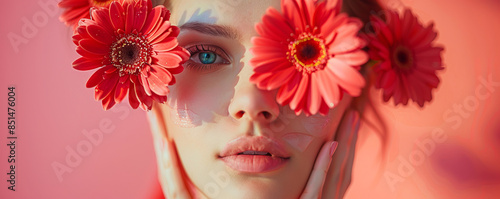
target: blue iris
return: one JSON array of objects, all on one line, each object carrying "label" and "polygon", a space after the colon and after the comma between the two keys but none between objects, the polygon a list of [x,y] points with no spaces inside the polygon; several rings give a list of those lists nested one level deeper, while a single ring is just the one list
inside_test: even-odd
[{"label": "blue iris", "polygon": [[199,55],[200,62],[203,64],[211,64],[215,62],[216,58],[216,54],[212,52],[200,52]]}]

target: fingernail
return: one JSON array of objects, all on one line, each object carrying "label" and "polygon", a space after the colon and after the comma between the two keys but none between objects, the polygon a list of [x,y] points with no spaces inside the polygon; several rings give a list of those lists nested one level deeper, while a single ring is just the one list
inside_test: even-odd
[{"label": "fingernail", "polygon": [[330,152],[330,154],[328,155],[332,156],[333,156],[333,155],[337,148],[338,144],[338,142],[334,141],[333,141],[331,145]]}]

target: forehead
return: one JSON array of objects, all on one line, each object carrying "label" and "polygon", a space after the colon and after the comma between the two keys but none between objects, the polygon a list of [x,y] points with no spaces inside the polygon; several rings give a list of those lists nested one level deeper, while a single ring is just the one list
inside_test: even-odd
[{"label": "forehead", "polygon": [[231,26],[242,31],[244,33],[253,34],[253,28],[255,24],[260,21],[266,10],[271,6],[280,11],[280,0],[171,0],[171,8],[172,12],[171,21],[180,26],[188,22],[198,22]]}]

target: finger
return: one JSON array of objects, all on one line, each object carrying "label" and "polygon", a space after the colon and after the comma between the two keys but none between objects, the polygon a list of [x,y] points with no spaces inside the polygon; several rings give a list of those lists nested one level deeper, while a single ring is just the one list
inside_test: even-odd
[{"label": "finger", "polygon": [[158,175],[159,181],[163,190],[165,197],[170,199],[173,198],[187,199],[191,198],[183,180],[181,173],[180,163],[176,154],[177,154],[175,147],[172,142],[168,141],[166,128],[164,124],[162,115],[160,110],[156,107],[157,108],[150,112],[148,112],[148,116],[155,145],[158,169]]},{"label": "finger", "polygon": [[[353,161],[354,161],[356,144],[351,144],[350,149],[346,164],[345,169],[346,167],[345,172],[341,173],[341,179],[343,179],[339,193],[339,198],[343,198],[343,197],[350,185],[352,177]],[[352,139],[352,143],[357,143],[358,135],[358,129],[355,129],[352,134],[353,134]]]},{"label": "finger", "polygon": [[357,132],[357,128],[359,125],[359,114],[355,111],[347,111],[342,120],[339,126],[335,135],[335,139],[339,144],[335,154],[332,159],[332,161],[325,183],[325,187],[329,187],[323,190],[323,194],[324,198],[339,198],[344,194],[340,192],[342,192],[343,188],[348,186],[350,179],[346,179],[346,177],[351,175],[340,175],[347,172],[350,173],[351,169],[348,163],[350,159],[349,157],[354,155],[350,155],[355,147],[356,140],[352,140],[358,137],[353,132]]},{"label": "finger", "polygon": [[323,187],[329,167],[331,163],[332,157],[337,147],[338,143],[334,141],[331,141],[324,144],[317,158],[307,184],[301,196],[302,199],[320,198],[322,193]]},{"label": "finger", "polygon": [[335,189],[335,198],[342,198],[351,182],[351,175],[353,162],[354,158],[354,154],[357,138],[357,134],[359,127],[359,114],[355,111],[350,111],[347,116],[345,123],[343,120],[341,131],[339,135],[339,142],[344,152],[342,154],[338,153],[339,157],[334,157],[334,161],[337,167],[334,179],[337,183]]},{"label": "finger", "polygon": [[167,198],[180,199],[190,199],[189,191],[186,187],[184,180],[182,176],[181,170],[179,166],[180,164],[178,161],[177,154],[174,143],[164,140],[164,143],[162,153],[162,172],[162,176],[166,181],[167,194],[165,194]]}]

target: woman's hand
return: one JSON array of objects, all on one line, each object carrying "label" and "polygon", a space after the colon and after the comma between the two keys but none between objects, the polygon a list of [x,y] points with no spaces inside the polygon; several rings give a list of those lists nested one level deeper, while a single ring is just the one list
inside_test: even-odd
[{"label": "woman's hand", "polygon": [[[184,179],[188,179],[183,170],[179,165],[181,165],[178,158],[176,149],[174,143],[167,140],[162,140],[162,143],[160,143],[161,151],[160,157],[158,157],[158,165],[159,179],[161,184],[163,188],[163,192],[166,198],[171,199],[183,199],[200,198],[199,196],[200,194],[195,193],[195,189],[190,189],[189,183]],[[191,197],[196,196],[198,197]]]},{"label": "woman's hand", "polygon": [[[310,176],[307,184],[300,198],[303,199],[317,199],[321,198],[328,199],[342,199],[351,181],[351,175],[357,137],[359,126],[359,114],[355,111],[349,111],[344,117],[335,135],[336,135],[335,141],[329,141],[324,144],[319,153]],[[335,151],[335,156],[331,157]]]},{"label": "woman's hand", "polygon": [[[156,114],[152,112],[158,109],[154,109],[148,113],[149,120],[152,128],[153,140],[155,140],[155,147],[157,159],[159,181],[161,185],[164,196],[169,199],[182,199],[201,198],[200,195],[193,186],[190,186],[188,179],[180,163],[174,142],[168,140],[162,132],[167,132],[165,127],[164,125],[157,125],[159,124],[163,124],[161,116],[161,114]],[[159,128],[165,128],[165,129],[156,129]]]}]

